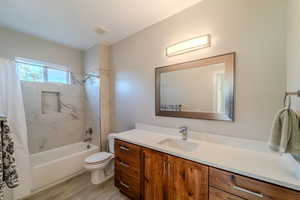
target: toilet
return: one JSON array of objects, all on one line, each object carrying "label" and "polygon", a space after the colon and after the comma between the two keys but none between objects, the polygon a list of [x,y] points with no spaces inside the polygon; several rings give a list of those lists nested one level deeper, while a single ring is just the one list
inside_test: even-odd
[{"label": "toilet", "polygon": [[91,172],[91,180],[92,184],[100,184],[111,178],[114,174],[114,138],[116,134],[109,134],[108,139],[108,144],[109,152],[99,152],[91,155],[85,159],[85,163],[84,165],[85,169]]}]

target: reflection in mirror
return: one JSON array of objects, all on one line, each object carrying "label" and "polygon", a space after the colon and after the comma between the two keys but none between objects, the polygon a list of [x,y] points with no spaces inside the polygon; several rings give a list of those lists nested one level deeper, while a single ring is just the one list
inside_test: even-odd
[{"label": "reflection in mirror", "polygon": [[224,120],[233,121],[234,83],[234,65],[235,53],[228,54],[204,59],[164,67],[156,68],[156,115],[161,116],[181,117],[203,119]]},{"label": "reflection in mirror", "polygon": [[176,71],[161,73],[161,90],[160,88],[161,96],[161,102],[160,109],[167,111],[174,111],[197,112],[202,112],[225,113],[225,89],[224,85],[225,63],[218,63],[220,64],[209,65],[204,67],[187,69]]}]

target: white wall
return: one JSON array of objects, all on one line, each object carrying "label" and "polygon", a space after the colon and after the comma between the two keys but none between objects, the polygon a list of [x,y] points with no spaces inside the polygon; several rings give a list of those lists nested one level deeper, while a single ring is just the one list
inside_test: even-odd
[{"label": "white wall", "polygon": [[[287,87],[288,91],[293,91],[300,90],[300,23],[299,25],[300,14],[299,9],[300,11],[300,1],[298,0],[288,0],[288,4],[287,25],[287,58],[286,56],[287,64]],[[295,109],[299,112],[300,112],[300,99],[296,97],[293,97],[293,101],[292,104]]]},{"label": "white wall", "polygon": [[81,51],[76,49],[71,48],[52,42],[41,39],[37,37],[22,33],[9,29],[0,26],[0,42],[1,46],[0,51],[0,57],[11,59],[18,57],[33,59],[61,65],[68,67],[74,72],[78,73],[82,73],[83,69],[83,55]]},{"label": "white wall", "polygon": [[[278,0],[228,0],[224,1],[216,0],[204,0],[204,1],[186,10],[113,45],[111,51],[111,59],[114,72],[113,91],[112,97],[113,101],[113,131],[121,131],[133,128],[135,122],[140,122],[169,127],[177,127],[183,125],[189,126],[192,130],[203,131],[237,137],[266,140],[269,135],[272,119],[277,110],[282,106],[282,95],[286,89],[285,64],[285,21],[286,1]],[[236,85],[236,119],[234,123],[226,122],[187,119],[160,117],[155,116],[154,66],[161,66],[233,52],[237,52]],[[168,58],[164,54],[165,47],[173,43],[207,33],[212,33],[212,47],[194,52]]]}]

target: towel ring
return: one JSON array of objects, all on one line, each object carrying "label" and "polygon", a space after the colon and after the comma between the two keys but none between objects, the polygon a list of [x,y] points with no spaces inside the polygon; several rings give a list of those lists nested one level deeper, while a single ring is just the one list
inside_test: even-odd
[{"label": "towel ring", "polygon": [[288,105],[289,106],[287,106],[289,110],[291,107],[291,96],[287,93],[286,92],[284,99],[284,107],[286,107],[287,96],[288,98],[289,96]]}]

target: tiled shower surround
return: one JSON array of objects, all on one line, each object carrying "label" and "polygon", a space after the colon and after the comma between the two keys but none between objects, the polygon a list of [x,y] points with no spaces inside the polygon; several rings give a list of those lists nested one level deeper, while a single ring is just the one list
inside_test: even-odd
[{"label": "tiled shower surround", "polygon": [[[96,143],[99,132],[99,128],[95,122],[90,120],[86,120],[86,118],[90,119],[97,118],[97,113],[92,113],[98,111],[99,98],[91,98],[91,88],[95,90],[94,88],[99,88],[99,81],[88,80],[85,84],[62,84],[52,83],[30,82],[22,81],[22,87],[24,102],[27,125],[29,149],[30,153],[32,154],[63,146],[69,144],[76,143],[82,141],[86,128],[90,127],[94,129],[93,143]],[[47,102],[42,96],[43,92],[47,92],[60,95],[52,96]],[[51,110],[45,113],[45,109],[49,109]],[[60,108],[55,112],[55,107]],[[56,103],[59,105],[48,105]],[[55,98],[59,98],[57,102]],[[85,123],[88,121],[92,121],[89,123]],[[86,93],[86,88],[88,92]]]}]

